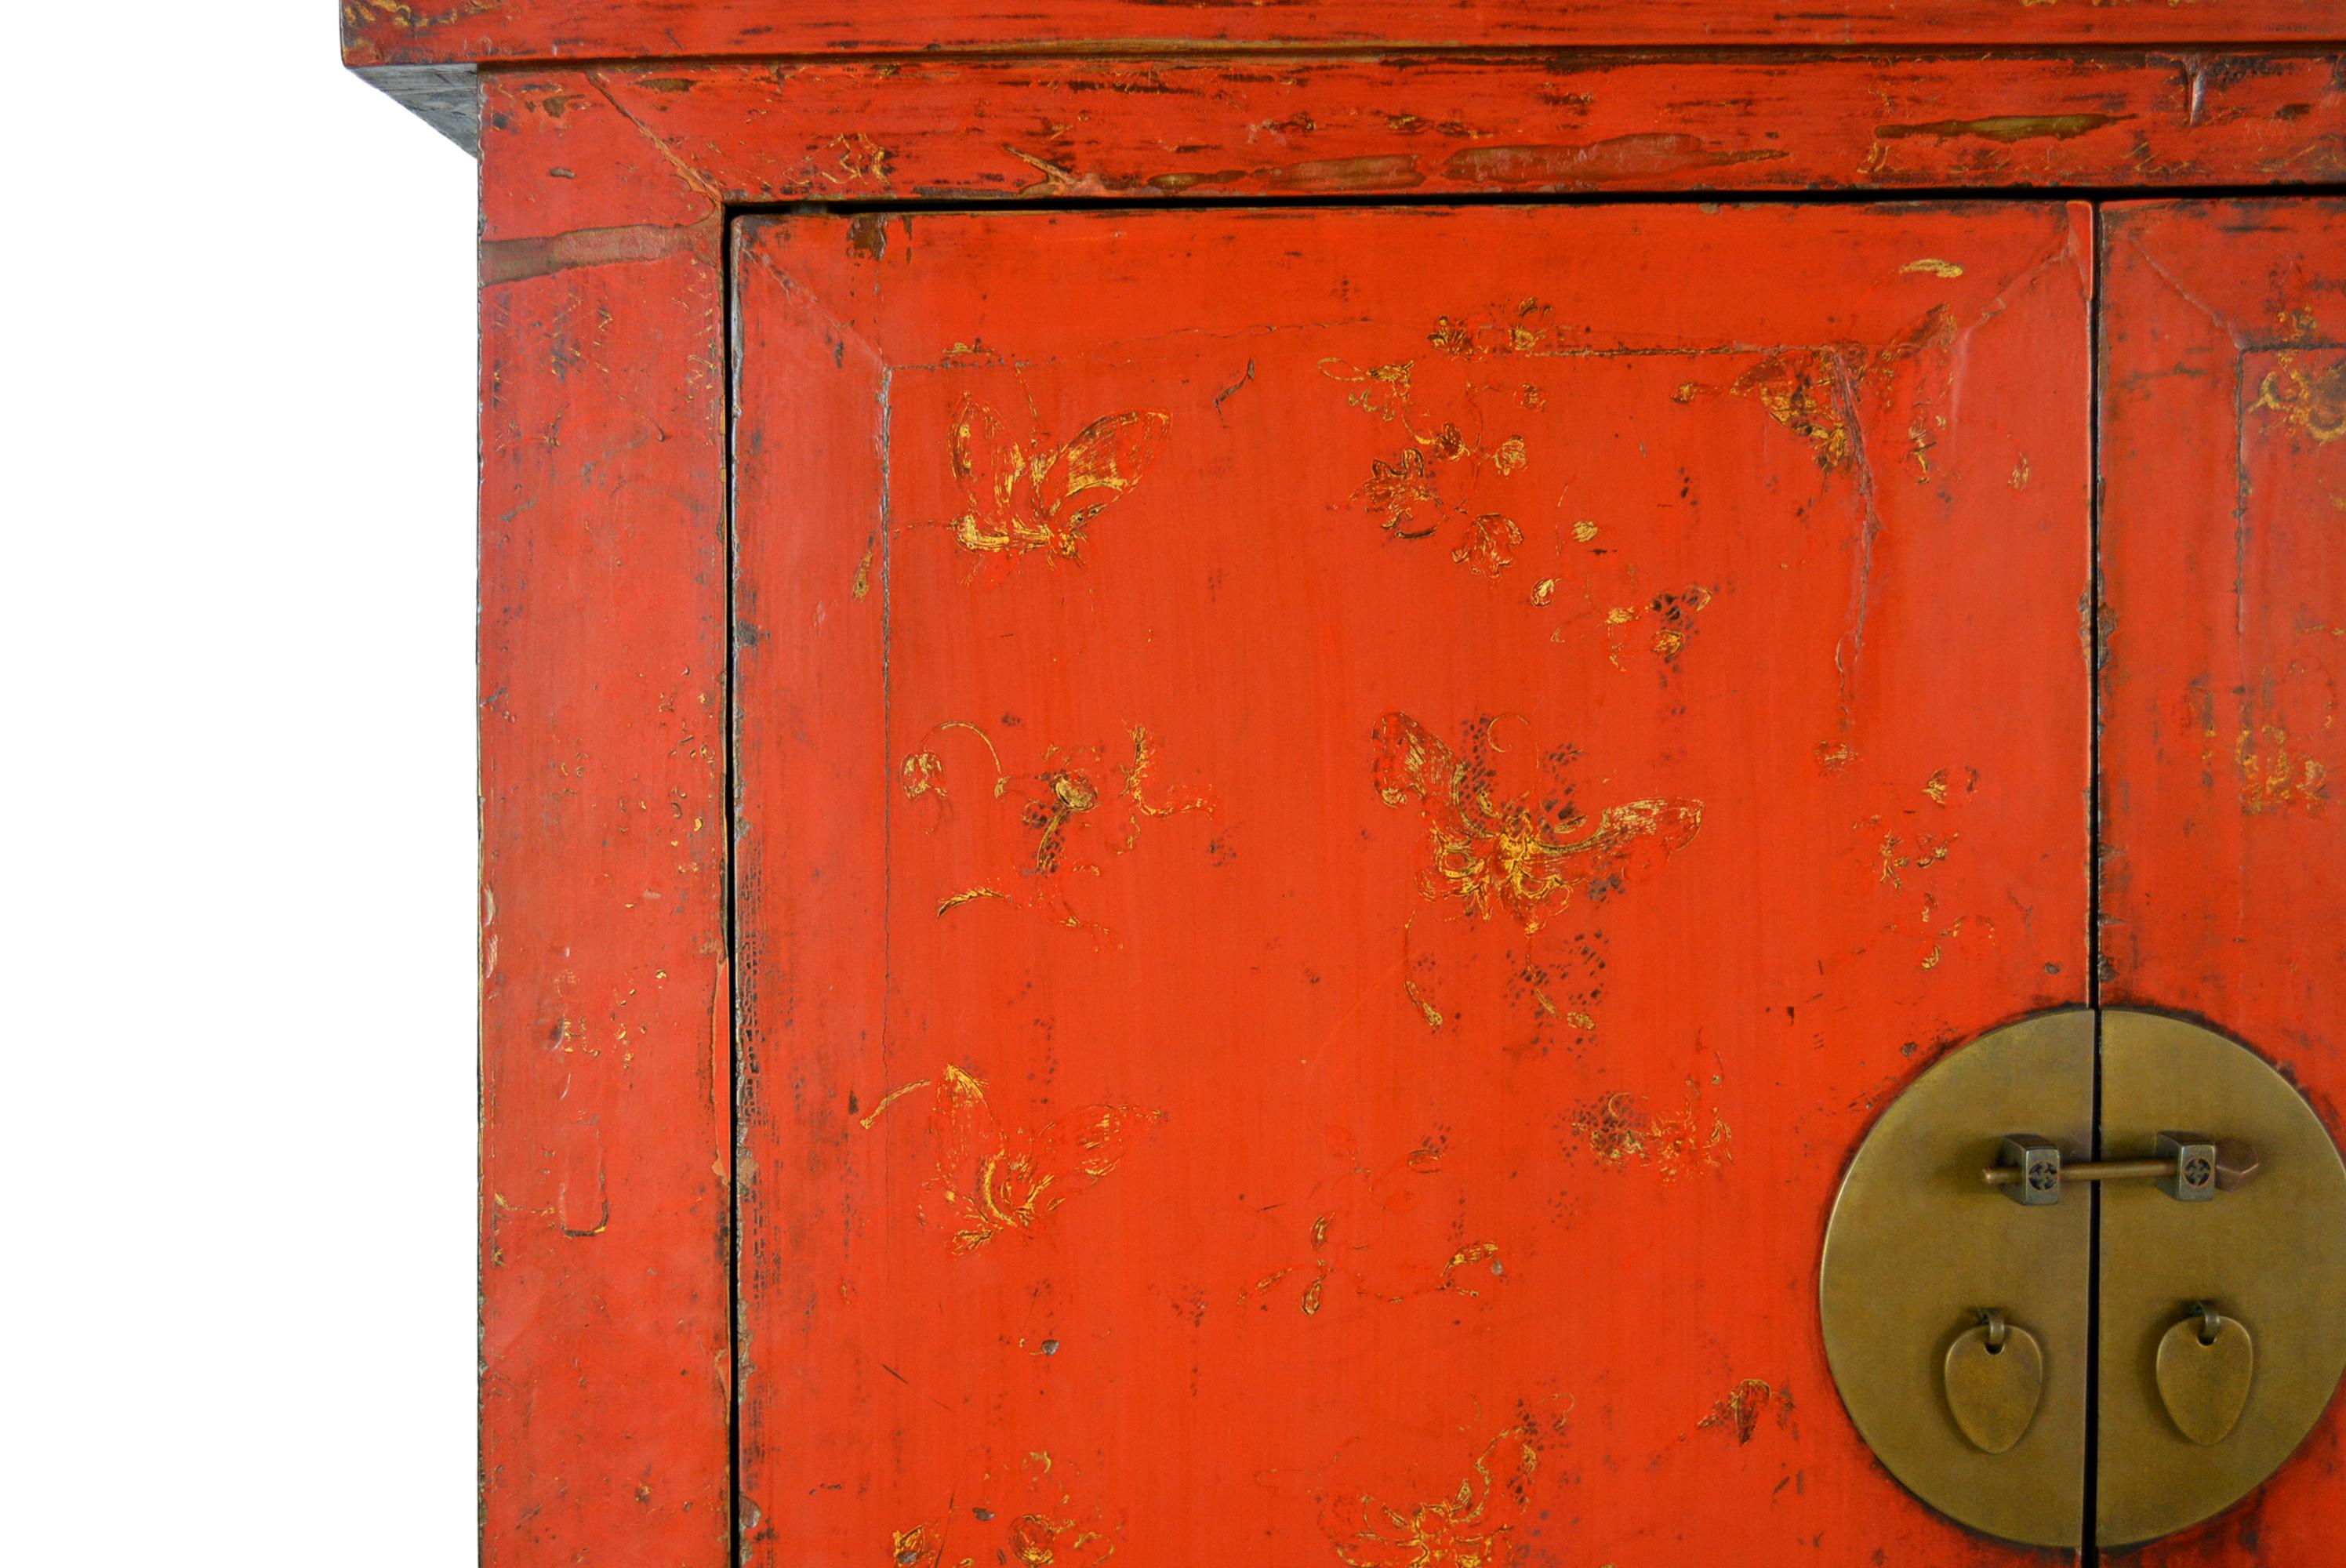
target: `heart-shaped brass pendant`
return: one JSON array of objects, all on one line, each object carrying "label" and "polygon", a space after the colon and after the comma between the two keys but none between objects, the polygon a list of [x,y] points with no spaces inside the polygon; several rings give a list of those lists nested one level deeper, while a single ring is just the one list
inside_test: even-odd
[{"label": "heart-shaped brass pendant", "polygon": [[2173,1326],[2161,1339],[2156,1357],[2157,1381],[2165,1405],[2177,1428],[2191,1441],[2205,1446],[2218,1444],[2232,1431],[2245,1406],[2253,1376],[2254,1349],[2250,1335],[2240,1321],[2203,1310]]},{"label": "heart-shaped brass pendant", "polygon": [[1949,1348],[1944,1363],[1944,1382],[1949,1408],[1964,1437],[1978,1450],[1998,1455],[2013,1448],[2025,1433],[2038,1405],[2043,1389],[2044,1361],[2041,1347],[2031,1333],[1994,1318],[1959,1335]]}]

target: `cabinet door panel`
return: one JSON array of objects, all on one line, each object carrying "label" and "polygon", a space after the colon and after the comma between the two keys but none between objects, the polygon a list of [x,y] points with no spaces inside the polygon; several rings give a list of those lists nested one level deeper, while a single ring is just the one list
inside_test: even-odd
[{"label": "cabinet door panel", "polygon": [[[2346,1074],[2339,1019],[2346,1005],[2346,828],[2331,775],[2346,753],[2336,728],[2339,682],[2346,668],[2346,202],[2292,200],[2127,203],[2111,209],[2106,244],[2103,344],[2105,842],[2102,896],[2107,1001],[2196,1015],[2261,1053],[2300,1087],[2335,1137]],[[2346,1493],[2336,1400],[2293,1461],[2247,1502],[2197,1530],[2144,1549],[2146,1563],[2232,1563],[2257,1547],[2270,1562],[2313,1562],[2335,1555],[2335,1522]],[[2144,1394],[2143,1322],[2104,1323],[2104,1452],[2165,1419]],[[2104,1280],[2105,1310],[2125,1302],[2124,1281]]]},{"label": "cabinet door panel", "polygon": [[778,216],[736,226],[741,1487],[749,1561],[1169,1564],[1270,1560],[1371,1565],[1634,1561],[2001,1562],[2024,1556],[1930,1515],[1872,1461],[1838,1407],[1818,1339],[1815,1256],[1842,1164],[1880,1107],[1943,1051],[2005,1019],[2086,998],[2089,221],[2080,208],[2016,204]]}]

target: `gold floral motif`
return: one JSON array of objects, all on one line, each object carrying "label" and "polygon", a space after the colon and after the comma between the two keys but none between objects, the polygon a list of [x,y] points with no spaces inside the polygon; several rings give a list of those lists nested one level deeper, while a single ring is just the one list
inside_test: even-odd
[{"label": "gold floral motif", "polygon": [[1544,1450],[1566,1431],[1566,1416],[1525,1410],[1474,1456],[1455,1490],[1428,1501],[1396,1508],[1368,1495],[1322,1500],[1321,1525],[1338,1559],[1349,1568],[1499,1568],[1518,1559],[1512,1538],[1518,1522],[1529,1512]]},{"label": "gold floral motif", "polygon": [[1070,750],[1049,745],[1035,772],[1015,776],[1005,773],[998,749],[982,727],[956,720],[934,726],[900,765],[900,782],[907,799],[930,802],[933,814],[928,830],[934,832],[951,815],[953,798],[947,784],[948,768],[938,748],[951,733],[967,733],[982,743],[991,768],[989,799],[1010,802],[1021,829],[1030,836],[1007,873],[991,881],[947,893],[939,901],[939,915],[977,900],[998,900],[1035,911],[1059,925],[1089,926],[1066,897],[1074,877],[1100,871],[1099,856],[1121,856],[1137,848],[1144,821],[1214,809],[1210,798],[1201,793],[1151,798],[1150,777],[1156,767],[1154,738],[1144,725],[1127,730],[1131,761],[1113,761],[1099,746]]},{"label": "gold floral motif", "polygon": [[2252,409],[2270,411],[2317,443],[2326,444],[2346,435],[2346,357],[2337,358],[2322,368],[2309,368],[2299,352],[2285,351],[2276,356],[2276,368],[2262,378]]},{"label": "gold floral motif", "polygon": [[1008,1232],[1030,1232],[1046,1217],[1114,1172],[1133,1139],[1164,1114],[1126,1105],[1089,1105],[1046,1124],[1040,1131],[1002,1130],[986,1101],[984,1083],[956,1066],[946,1064],[938,1077],[908,1084],[887,1095],[859,1124],[868,1130],[900,1099],[927,1090],[927,1127],[935,1165],[921,1186],[920,1220],[948,1233],[953,1254],[967,1255]]},{"label": "gold floral motif", "polygon": [[1290,1278],[1302,1279],[1294,1305],[1303,1317],[1317,1317],[1327,1303],[1331,1281],[1351,1288],[1347,1298],[1393,1306],[1436,1294],[1475,1299],[1504,1284],[1507,1274],[1498,1242],[1485,1239],[1450,1245],[1448,1255],[1427,1254],[1421,1242],[1394,1246],[1394,1217],[1416,1207],[1425,1188],[1419,1184],[1440,1172],[1443,1139],[1429,1141],[1379,1172],[1358,1166],[1343,1180],[1331,1211],[1316,1214],[1308,1227],[1308,1259],[1290,1262],[1261,1276],[1237,1294],[1240,1307],[1267,1300]]},{"label": "gold floral motif", "polygon": [[[1449,524],[1460,535],[1452,558],[1471,572],[1494,576],[1513,562],[1508,549],[1523,541],[1522,529],[1511,517],[1477,501],[1484,479],[1504,479],[1524,470],[1530,459],[1522,435],[1512,433],[1486,445],[1480,434],[1482,412],[1476,384],[1464,382],[1452,417],[1438,417],[1420,404],[1413,361],[1361,368],[1332,358],[1321,362],[1323,375],[1350,386],[1346,402],[1401,429],[1409,443],[1388,456],[1372,459],[1369,477],[1351,497],[1389,535],[1400,541],[1429,537]],[[1474,427],[1474,434],[1461,427],[1460,418]]]},{"label": "gold floral motif", "polygon": [[1849,351],[1830,348],[1790,350],[1766,356],[1729,385],[1731,393],[1754,398],[1773,420],[1813,445],[1819,466],[1829,472],[1843,467],[1850,457],[1851,416],[1844,386],[1852,373]]},{"label": "gold floral motif", "polygon": [[2241,730],[2236,742],[2235,756],[2244,815],[2260,815],[2298,808],[2308,815],[2319,815],[2327,804],[2327,767],[2312,758],[2292,753],[2290,732],[2277,725],[2266,725],[2259,731]]},{"label": "gold floral motif", "polygon": [[1741,1380],[1696,1423],[1698,1429],[1732,1432],[1739,1444],[1748,1443],[1756,1433],[1761,1416],[1772,1407],[1779,1428],[1790,1431],[1793,1425],[1793,1403],[1790,1390],[1777,1390],[1765,1380],[1749,1377]]},{"label": "gold floral motif", "polygon": [[[1103,1516],[1099,1508],[1079,1505],[1068,1481],[1056,1475],[1051,1454],[1038,1451],[1026,1454],[1015,1478],[988,1471],[974,1489],[983,1500],[892,1535],[891,1559],[897,1568],[974,1568],[1009,1564],[1015,1568],[1099,1568],[1116,1554],[1122,1526]],[[1015,1502],[996,1495],[997,1489],[1025,1494]]]},{"label": "gold floral motif", "polygon": [[1097,419],[1064,444],[1039,432],[1020,442],[1012,440],[999,416],[986,404],[964,393],[953,411],[949,461],[966,499],[965,511],[950,524],[956,542],[965,550],[1008,558],[1035,552],[1069,560],[1078,559],[1089,521],[1137,485],[1168,442],[1171,416],[1159,412],[1128,411]]},{"label": "gold floral motif", "polygon": [[1396,711],[1384,716],[1375,728],[1373,780],[1381,799],[1391,808],[1417,804],[1427,826],[1431,862],[1423,888],[1429,901],[1449,896],[1466,914],[1484,920],[1503,911],[1530,934],[1567,907],[1575,894],[1620,876],[1641,844],[1650,841],[1667,857],[1694,840],[1702,823],[1699,800],[1657,798],[1604,807],[1593,820],[1565,804],[1535,807],[1528,791],[1504,799],[1494,798],[1487,769],[1463,759],[1415,719]]},{"label": "gold floral motif", "polygon": [[1708,1111],[1707,1125],[1699,1084],[1689,1076],[1683,1107],[1668,1113],[1649,1106],[1641,1097],[1623,1091],[1605,1095],[1572,1113],[1569,1132],[1602,1165],[1617,1171],[1632,1165],[1653,1170],[1666,1182],[1692,1172],[1719,1168],[1731,1161],[1731,1131],[1715,1108]]},{"label": "gold floral motif", "polygon": [[[1951,349],[1956,335],[1955,317],[1944,305],[1936,305],[1902,335],[1880,347],[1846,342],[1780,349],[1766,354],[1728,386],[1730,394],[1751,398],[1777,423],[1811,444],[1819,467],[1831,473],[1862,457],[1858,402],[1861,388],[1873,372],[1919,358],[1928,351]],[[1910,453],[1917,463],[1919,476],[1925,474],[1935,414],[1918,399],[1910,411]]]}]

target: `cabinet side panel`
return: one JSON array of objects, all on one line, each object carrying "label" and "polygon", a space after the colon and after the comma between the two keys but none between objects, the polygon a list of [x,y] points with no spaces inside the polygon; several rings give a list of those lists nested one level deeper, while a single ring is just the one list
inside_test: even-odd
[{"label": "cabinet side panel", "polygon": [[[2336,718],[2346,636],[2346,202],[2310,200],[2126,204],[2111,211],[2103,320],[2104,848],[2101,896],[2106,1000],[2198,1015],[2266,1054],[2306,1093],[2335,1136],[2345,1071],[2337,1021],[2346,1002],[2346,822],[2331,774],[2346,753]],[[2334,1554],[2335,1521],[2346,1497],[2336,1403],[2293,1460],[2249,1500],[2197,1530],[2145,1549],[2145,1563],[2310,1563]]]},{"label": "cabinet side panel", "polygon": [[482,1005],[482,1562],[494,1567],[593,1562],[714,1567],[729,1553],[728,1169],[729,1013],[727,974],[721,282],[715,221],[678,223],[689,206],[648,204],[619,165],[571,142],[604,134],[590,113],[556,117],[498,87],[484,102],[479,723],[484,935]]}]

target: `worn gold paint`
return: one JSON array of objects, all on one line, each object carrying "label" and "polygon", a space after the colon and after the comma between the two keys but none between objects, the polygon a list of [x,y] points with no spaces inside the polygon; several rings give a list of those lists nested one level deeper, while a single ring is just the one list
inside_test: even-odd
[{"label": "worn gold paint", "polygon": [[[1237,1293],[1240,1306],[1261,1301],[1292,1276],[1304,1278],[1295,1306],[1304,1318],[1318,1317],[1330,1303],[1328,1286],[1332,1279],[1347,1282],[1359,1300],[1392,1306],[1443,1293],[1474,1299],[1505,1277],[1499,1242],[1484,1239],[1460,1244],[1437,1263],[1426,1257],[1413,1241],[1402,1257],[1388,1231],[1394,1217],[1416,1207],[1423,1189],[1417,1184],[1442,1172],[1440,1152],[1422,1146],[1379,1171],[1357,1165],[1321,1196],[1337,1203],[1337,1210],[1316,1214],[1306,1232],[1309,1257],[1270,1271]],[[1487,1275],[1487,1281],[1461,1278],[1478,1268]]]},{"label": "worn gold paint", "polygon": [[1323,1498],[1321,1522],[1338,1559],[1349,1568],[1499,1568],[1516,1560],[1512,1535],[1517,1522],[1529,1512],[1543,1451],[1566,1431],[1566,1415],[1527,1410],[1470,1459],[1466,1473],[1454,1492],[1425,1502],[1395,1508],[1365,1494]]},{"label": "worn gold paint", "polygon": [[[1346,403],[1402,430],[1410,443],[1389,455],[1371,459],[1370,474],[1350,498],[1395,539],[1426,538],[1450,525],[1459,535],[1451,558],[1470,572],[1494,576],[1512,564],[1511,550],[1524,541],[1523,529],[1505,513],[1480,503],[1479,493],[1485,481],[1502,481],[1523,471],[1532,459],[1522,435],[1511,433],[1485,445],[1480,434],[1484,421],[1478,393],[1497,389],[1529,409],[1545,401],[1520,394],[1538,389],[1485,388],[1469,381],[1459,385],[1456,402],[1445,415],[1430,411],[1420,401],[1415,361],[1394,361],[1364,369],[1333,358],[1321,361],[1321,373],[1347,386]],[[1471,330],[1443,319],[1428,340],[1447,357],[1470,358],[1479,354]],[[1461,423],[1478,433],[1470,438]]]},{"label": "worn gold paint", "polygon": [[1464,541],[1453,553],[1453,560],[1478,575],[1494,576],[1513,563],[1513,556],[1506,553],[1523,542],[1522,529],[1510,519],[1495,514],[1484,514],[1469,521]]},{"label": "worn gold paint", "polygon": [[2259,730],[2241,729],[2237,738],[2234,759],[2239,783],[2242,812],[2251,816],[2298,809],[2309,815],[2319,815],[2327,805],[2326,765],[2309,757],[2291,754],[2291,738],[2286,728],[2269,725]]},{"label": "worn gold paint", "polygon": [[1903,890],[1903,872],[1927,871],[1944,860],[1960,834],[1950,833],[1943,835],[1918,834],[1910,841],[1901,835],[1884,835],[1880,845],[1878,881]]},{"label": "worn gold paint", "polygon": [[1838,351],[1801,349],[1770,354],[1735,380],[1729,391],[1758,401],[1770,417],[1813,446],[1819,465],[1829,472],[1845,465],[1850,454],[1851,412],[1846,409],[1840,379],[1848,373],[1845,354]]},{"label": "worn gold paint", "polygon": [[1442,1289],[1471,1297],[1480,1295],[1476,1289],[1458,1282],[1457,1275],[1473,1265],[1484,1265],[1493,1275],[1503,1273],[1499,1259],[1499,1247],[1494,1241],[1479,1241],[1455,1250],[1443,1270]]},{"label": "worn gold paint", "polygon": [[1025,1568],[1046,1568],[1061,1563],[1099,1563],[1114,1554],[1114,1542],[1096,1531],[1085,1528],[1075,1520],[1055,1518],[1036,1512],[1015,1518],[1007,1532],[1008,1560]]},{"label": "worn gold paint", "polygon": [[952,801],[945,784],[946,766],[935,748],[947,732],[964,731],[979,738],[992,764],[991,799],[1011,800],[1019,828],[1032,838],[1006,875],[949,893],[938,904],[939,916],[975,900],[993,899],[1032,909],[1058,923],[1078,928],[1087,923],[1067,904],[1066,890],[1076,873],[1097,874],[1100,863],[1076,851],[1079,843],[1095,843],[1104,856],[1121,856],[1137,848],[1145,820],[1213,809],[1211,799],[1200,792],[1151,799],[1149,781],[1157,762],[1154,739],[1145,725],[1129,728],[1130,762],[1113,761],[1102,747],[1069,750],[1046,746],[1040,767],[1031,774],[1013,776],[1005,772],[998,751],[984,728],[960,720],[934,726],[900,766],[901,784],[908,799],[930,799],[939,809],[930,831],[944,821]]},{"label": "worn gold paint", "polygon": [[[952,1509],[942,1518],[892,1535],[892,1559],[903,1568],[976,1568],[980,1562],[1026,1568],[1097,1568],[1115,1555],[1121,1528],[1107,1520],[1096,1506],[1078,1503],[1068,1484],[1053,1479],[1054,1461],[1046,1451],[1027,1452],[1015,1479],[987,1471],[973,1489],[977,1498],[998,1502],[997,1489],[1016,1486],[1027,1493],[1019,1506],[990,1506],[986,1501]],[[964,1539],[957,1548],[951,1540],[956,1533]]]},{"label": "worn gold paint", "polygon": [[2346,435],[2346,357],[2337,358],[2320,368],[2308,368],[2300,353],[2285,351],[2277,356],[2277,368],[2263,377],[2251,409],[2270,411],[2317,443],[2326,444]]},{"label": "worn gold paint", "polygon": [[817,169],[821,178],[832,185],[886,186],[886,167],[892,155],[862,132],[857,131],[834,136],[831,144],[832,155],[829,167]]},{"label": "worn gold paint", "polygon": [[939,1522],[928,1522],[892,1532],[890,1548],[891,1561],[900,1568],[936,1568],[941,1562],[944,1546],[943,1524]]},{"label": "worn gold paint", "polygon": [[1744,1378],[1697,1423],[1698,1429],[1731,1431],[1739,1444],[1749,1442],[1756,1433],[1761,1416],[1773,1405],[1779,1427],[1790,1429],[1792,1420],[1792,1403],[1789,1391],[1778,1391],[1763,1380]]},{"label": "worn gold paint", "polygon": [[1569,1132],[1600,1164],[1619,1171],[1631,1165],[1652,1169],[1666,1182],[1699,1170],[1717,1169],[1730,1162],[1732,1132],[1714,1107],[1706,1117],[1699,1084],[1689,1076],[1684,1105],[1668,1113],[1652,1108],[1641,1097],[1623,1091],[1607,1094],[1575,1110],[1569,1121]]},{"label": "worn gold paint", "polygon": [[1568,906],[1576,891],[1622,874],[1637,845],[1649,840],[1668,857],[1692,840],[1700,830],[1701,801],[1658,797],[1605,807],[1593,820],[1566,806],[1551,810],[1535,806],[1528,791],[1502,800],[1492,797],[1484,769],[1461,758],[1417,721],[1402,713],[1388,713],[1377,724],[1373,781],[1384,804],[1397,809],[1415,800],[1427,828],[1431,863],[1422,887],[1428,900],[1453,899],[1467,915],[1484,920],[1504,911],[1529,934]]},{"label": "worn gold paint", "polygon": [[1936,258],[1921,258],[1904,264],[1898,270],[1902,274],[1923,273],[1943,279],[1961,278],[1965,270],[1961,264]]},{"label": "worn gold paint", "polygon": [[1154,411],[1127,411],[1096,420],[1064,444],[1039,432],[1015,442],[992,407],[964,393],[952,412],[949,463],[965,495],[966,510],[950,524],[956,542],[966,551],[1011,556],[1037,552],[1067,559],[1078,559],[1089,521],[1138,484],[1168,440],[1170,415]]},{"label": "worn gold paint", "polygon": [[[1943,304],[1933,306],[1914,325],[1892,341],[1877,346],[1844,342],[1780,349],[1766,354],[1729,385],[1729,393],[1756,400],[1770,417],[1810,443],[1820,468],[1831,473],[1851,464],[1859,443],[1859,389],[1874,372],[1911,361],[1930,350],[1946,351],[1953,345],[1958,330],[1953,313]],[[1921,464],[1942,419],[1918,402],[1912,412],[1909,448]]]},{"label": "worn gold paint", "polygon": [[947,1233],[952,1253],[964,1256],[1008,1232],[1030,1232],[1045,1217],[1112,1173],[1134,1138],[1164,1114],[1127,1105],[1092,1105],[1054,1120],[1036,1132],[1001,1129],[988,1105],[983,1081],[949,1064],[936,1078],[903,1086],[886,1096],[860,1124],[869,1129],[889,1107],[916,1090],[929,1091],[927,1125],[934,1166],[921,1186],[920,1218]]}]

